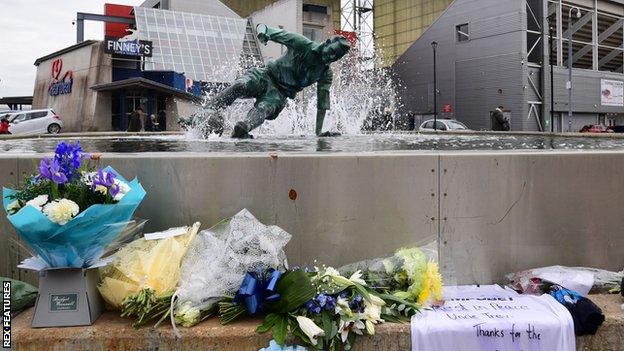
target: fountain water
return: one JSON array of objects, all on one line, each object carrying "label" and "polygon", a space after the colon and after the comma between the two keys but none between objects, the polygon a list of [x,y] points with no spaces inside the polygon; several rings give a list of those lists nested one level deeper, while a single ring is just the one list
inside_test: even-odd
[{"label": "fountain water", "polygon": [[[364,129],[393,130],[394,112],[399,103],[394,87],[394,83],[390,71],[383,69],[366,69],[365,66],[379,66],[381,55],[366,59],[356,50],[351,50],[346,56],[332,65],[335,79],[330,92],[331,100],[331,108],[326,115],[324,130],[337,131],[343,134],[358,134]],[[267,121],[253,132],[255,136],[272,135],[282,136],[289,135],[313,135],[316,115],[316,83],[300,92],[295,100],[289,100],[287,105],[276,120]],[[237,121],[243,120],[253,104],[253,99],[239,100],[222,112],[225,119],[225,129],[230,130]],[[217,92],[213,91],[206,94],[202,106],[196,114],[202,121],[189,130],[189,136],[193,138],[202,136],[206,126],[207,116],[210,112],[205,108],[206,104]],[[217,68],[221,70],[235,70],[239,76],[249,66],[245,61],[240,64]],[[370,65],[370,60],[374,61],[375,65]],[[361,63],[368,59],[367,65]]]}]

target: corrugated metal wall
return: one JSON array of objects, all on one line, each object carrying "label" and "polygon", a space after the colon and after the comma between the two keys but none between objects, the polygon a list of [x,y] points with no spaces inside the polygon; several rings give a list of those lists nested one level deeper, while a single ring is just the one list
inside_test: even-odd
[{"label": "corrugated metal wall", "polygon": [[[420,114],[433,113],[433,53],[430,42],[434,41],[438,42],[437,62],[438,106],[439,117],[446,118],[454,117],[463,122],[473,129],[490,128],[489,113],[501,104],[512,113],[512,130],[537,130],[537,124],[534,119],[527,119],[528,107],[525,102],[526,71],[524,22],[526,17],[523,1],[513,0],[456,0],[430,28],[401,56],[393,66],[402,83],[401,99],[405,105],[405,112],[410,111]],[[469,24],[470,41],[457,42],[456,25]],[[440,112],[445,104],[450,104],[453,108],[453,113],[447,114]]]}]

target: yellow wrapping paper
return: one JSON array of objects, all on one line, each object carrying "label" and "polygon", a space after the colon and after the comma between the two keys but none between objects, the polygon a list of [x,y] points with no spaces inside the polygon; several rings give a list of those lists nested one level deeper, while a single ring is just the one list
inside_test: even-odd
[{"label": "yellow wrapping paper", "polygon": [[141,238],[130,243],[116,253],[112,263],[105,267],[100,269],[101,283],[98,288],[104,300],[112,306],[119,309],[127,296],[138,293],[141,289],[150,288],[154,290],[157,295],[175,290],[179,278],[181,262],[190,244],[195,237],[201,224],[198,222],[188,228],[186,234],[161,239],[149,240]]}]

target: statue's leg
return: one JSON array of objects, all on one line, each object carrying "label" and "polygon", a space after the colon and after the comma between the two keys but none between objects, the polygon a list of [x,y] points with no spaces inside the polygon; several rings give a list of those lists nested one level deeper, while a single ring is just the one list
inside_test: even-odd
[{"label": "statue's leg", "polygon": [[286,105],[286,98],[276,90],[269,90],[263,97],[258,98],[253,108],[248,113],[245,121],[241,121],[236,124],[232,136],[234,138],[250,138],[249,132],[262,124],[267,119],[272,120],[276,118]]},{"label": "statue's leg", "polygon": [[[185,128],[191,128],[200,127],[205,136],[215,133],[221,135],[224,128],[224,118],[220,110],[232,104],[239,98],[247,98],[254,97],[259,84],[255,84],[257,72],[252,69],[238,79],[230,86],[225,89],[208,101],[202,110],[195,114],[189,117],[183,117],[179,118],[180,125]],[[207,119],[207,123],[202,122]]]},{"label": "statue's leg", "polygon": [[230,86],[225,89],[219,93],[209,101],[207,102],[207,106],[217,109],[221,109],[231,105],[239,98],[244,97],[248,97],[247,94],[245,81],[241,79],[236,81]]},{"label": "statue's leg", "polygon": [[208,134],[215,133],[220,135],[223,133],[224,125],[224,117],[220,111],[226,107],[232,105],[238,98],[247,97],[246,85],[244,80],[237,80],[236,82],[222,91],[209,101],[207,103],[205,110],[208,110],[208,120],[207,124],[208,130]]}]

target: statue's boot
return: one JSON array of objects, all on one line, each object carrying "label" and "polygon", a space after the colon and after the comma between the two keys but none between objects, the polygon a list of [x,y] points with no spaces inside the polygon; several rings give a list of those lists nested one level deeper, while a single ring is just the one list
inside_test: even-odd
[{"label": "statue's boot", "polygon": [[254,106],[248,113],[245,121],[241,121],[237,122],[235,126],[232,134],[232,138],[248,139],[252,139],[253,137],[249,132],[262,124],[268,115],[267,110],[259,106]]},{"label": "statue's boot", "polygon": [[333,132],[327,131],[318,135],[318,137],[336,137],[341,136],[341,133],[337,132]]},{"label": "statue's boot", "polygon": [[234,127],[233,132],[231,136],[232,138],[245,139],[253,139],[253,135],[249,134],[249,130],[247,124],[243,121],[238,121]]}]

